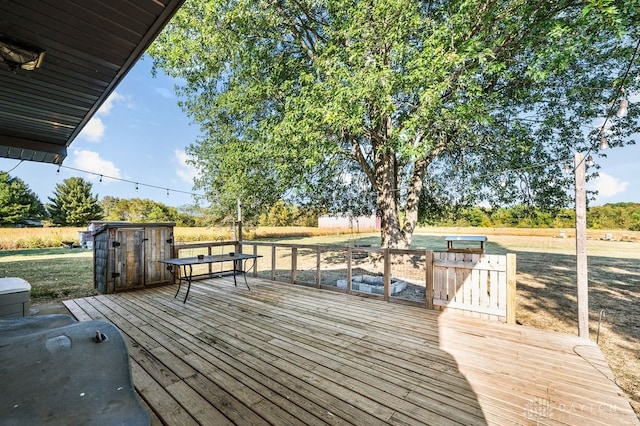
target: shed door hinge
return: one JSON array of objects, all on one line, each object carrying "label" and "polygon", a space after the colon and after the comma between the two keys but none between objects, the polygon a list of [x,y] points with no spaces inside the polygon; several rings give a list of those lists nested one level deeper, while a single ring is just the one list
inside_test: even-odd
[{"label": "shed door hinge", "polygon": [[111,278],[115,278],[120,277],[121,274],[116,272],[114,272],[111,274]]},{"label": "shed door hinge", "polygon": [[113,241],[112,243],[112,247],[118,247],[122,244],[121,243],[117,241]]},{"label": "shed door hinge", "polygon": [[171,238],[170,238],[166,240],[166,243],[171,244],[173,243],[173,239]]}]

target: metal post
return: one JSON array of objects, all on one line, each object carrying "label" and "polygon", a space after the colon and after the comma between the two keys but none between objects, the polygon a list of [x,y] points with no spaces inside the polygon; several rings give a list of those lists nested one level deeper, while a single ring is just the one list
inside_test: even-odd
[{"label": "metal post", "polygon": [[589,320],[588,287],[587,258],[586,243],[587,238],[586,231],[586,175],[584,157],[583,153],[576,153],[574,170],[575,174],[575,185],[576,203],[575,207],[576,219],[575,225],[576,229],[576,264],[577,286],[577,301],[578,329],[579,337],[589,338]]}]

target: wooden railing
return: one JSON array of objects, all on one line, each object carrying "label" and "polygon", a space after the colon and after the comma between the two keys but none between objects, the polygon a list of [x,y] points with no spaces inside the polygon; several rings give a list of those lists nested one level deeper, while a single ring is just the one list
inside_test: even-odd
[{"label": "wooden railing", "polygon": [[[409,250],[258,242],[218,241],[198,243],[175,244],[175,257],[194,256],[198,254],[215,254],[233,251],[262,255],[249,273],[256,277],[377,298],[391,302],[408,304],[439,310],[454,310],[475,317],[515,323],[516,297],[516,254],[497,255],[488,254],[437,252],[426,250]],[[211,265],[203,266],[203,270],[193,272],[205,277],[212,277],[225,272],[213,270]]]}]

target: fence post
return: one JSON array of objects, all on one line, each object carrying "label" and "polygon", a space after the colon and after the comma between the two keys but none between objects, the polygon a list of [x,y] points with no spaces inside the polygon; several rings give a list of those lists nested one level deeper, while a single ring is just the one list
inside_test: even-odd
[{"label": "fence post", "polygon": [[506,322],[509,324],[516,324],[516,310],[517,306],[516,295],[516,255],[512,253],[506,255],[507,257],[507,295],[506,318]]},{"label": "fence post", "polygon": [[425,253],[425,271],[426,301],[426,309],[434,309],[433,302],[433,251],[427,250]]},{"label": "fence post", "polygon": [[391,282],[391,257],[389,248],[385,248],[383,252],[384,254],[384,274],[383,278],[384,286],[384,300],[388,302],[390,298]]}]

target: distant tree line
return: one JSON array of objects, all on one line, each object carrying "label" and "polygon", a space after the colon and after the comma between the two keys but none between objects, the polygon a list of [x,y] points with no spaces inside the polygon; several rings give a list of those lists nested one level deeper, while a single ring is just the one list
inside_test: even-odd
[{"label": "distant tree line", "polygon": [[147,199],[134,198],[130,199],[124,199],[108,196],[106,196],[100,200],[99,204],[104,213],[103,219],[107,221],[148,222],[172,222],[179,226],[189,227],[198,225],[202,216],[199,212],[192,210],[188,212],[181,212],[176,207],[167,206],[162,203]]},{"label": "distant tree line", "polygon": [[147,199],[124,199],[108,196],[100,200],[92,192],[92,184],[79,177],[71,177],[56,185],[52,197],[48,197],[48,202],[44,205],[25,182],[4,172],[0,172],[0,226],[10,227],[46,225],[82,227],[95,220],[141,222],[175,222],[177,226],[204,226],[204,210],[194,206],[188,206],[181,210]]},{"label": "distant tree line", "polygon": [[[511,207],[488,208],[478,207],[466,208],[435,220],[427,221],[423,224],[439,226],[504,227],[541,228],[570,228],[575,226],[575,211],[571,209],[561,209],[553,211],[546,211],[530,206],[519,205]],[[587,227],[591,229],[624,229],[634,231],[640,231],[640,203],[633,203],[627,202],[590,207],[587,212]]]},{"label": "distant tree line", "polygon": [[[172,222],[181,227],[193,227],[216,226],[232,223],[235,217],[220,216],[215,210],[192,205],[175,208],[153,200],[136,198],[129,199],[107,196],[99,200],[91,193],[92,184],[79,177],[68,178],[56,185],[52,197],[48,197],[49,202],[44,205],[24,181],[0,171],[0,227],[30,226],[43,221],[48,225],[85,227],[92,220],[140,222]],[[571,209],[543,210],[536,207],[521,205],[491,208],[480,207],[454,208],[443,202],[436,211],[432,208],[421,208],[420,225],[450,226],[554,228],[572,228],[575,223],[575,212]],[[590,207],[587,213],[587,226],[592,229],[625,229],[640,232],[640,203],[627,202]],[[318,218],[323,212],[316,209],[303,208],[279,199],[269,210],[258,215],[258,220],[247,225],[274,226],[317,226]]]}]

